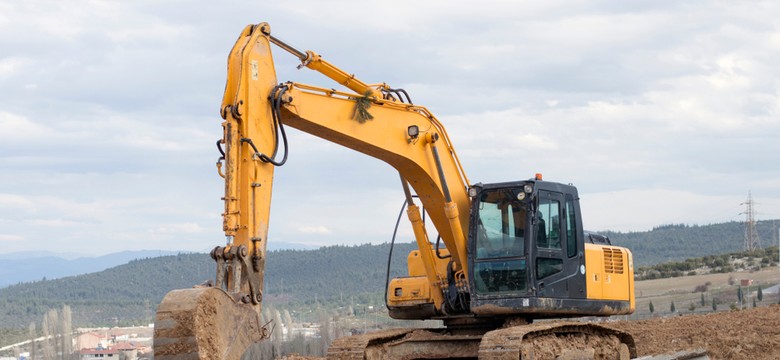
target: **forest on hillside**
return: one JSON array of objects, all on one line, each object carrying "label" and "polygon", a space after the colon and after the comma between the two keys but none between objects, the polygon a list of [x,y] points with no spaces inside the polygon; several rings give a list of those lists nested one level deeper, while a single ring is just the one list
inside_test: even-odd
[{"label": "forest on hillside", "polygon": [[[15,285],[0,289],[0,323],[3,327],[26,328],[31,321],[36,321],[51,308],[60,308],[66,304],[71,307],[74,326],[126,325],[151,323],[158,304],[166,293],[173,289],[190,287],[214,278],[215,266],[208,254],[178,254],[180,255],[141,259],[100,272],[51,280],[45,280]],[[323,247],[317,250],[283,250],[269,252],[266,268],[265,294],[267,302],[284,304],[299,303],[303,305],[317,301],[324,302],[336,298],[365,304],[370,298],[378,303],[376,296],[384,290],[389,244],[367,245]],[[398,276],[405,272],[406,255],[413,249],[413,244],[396,244],[391,276]]]},{"label": "forest on hillside", "polygon": [[[745,224],[741,222],[729,222],[724,223],[705,225],[691,225],[679,224],[658,226],[649,231],[624,233],[607,231],[600,233],[609,237],[613,244],[629,248],[633,253],[637,266],[647,266],[672,261],[680,261],[690,258],[731,253],[743,250],[743,240],[745,236]],[[774,220],[766,220],[756,222],[756,228],[762,243],[762,247],[777,246],[777,241],[773,233]]]},{"label": "forest on hillside", "polygon": [[[26,329],[31,322],[39,322],[48,310],[71,306],[73,327],[147,324],[152,322],[157,305],[168,291],[179,288],[186,288],[214,278],[215,268],[213,260],[206,254],[180,254],[178,255],[140,259],[96,273],[19,284],[0,289],[0,334],[6,329]],[[325,307],[340,307],[370,304],[381,306],[383,299],[389,244],[353,246],[329,246],[314,250],[277,250],[268,253],[265,280],[265,300],[271,305],[287,308]],[[732,253],[741,250],[744,224],[737,222],[702,226],[676,225],[659,226],[649,231],[624,233],[606,232],[614,244],[630,248],[633,252],[637,268],[656,264],[693,258]],[[395,245],[390,277],[406,274],[406,256],[417,247],[409,242]],[[766,247],[772,240],[772,222],[763,220],[756,225]]]},{"label": "forest on hillside", "polygon": [[778,246],[770,247],[748,251],[716,255],[708,255],[703,257],[693,258],[689,258],[683,261],[675,261],[641,267],[635,269],[635,280],[646,280],[694,275],[710,273],[729,273],[746,270],[751,272],[759,271],[763,268],[777,266],[778,262]]}]

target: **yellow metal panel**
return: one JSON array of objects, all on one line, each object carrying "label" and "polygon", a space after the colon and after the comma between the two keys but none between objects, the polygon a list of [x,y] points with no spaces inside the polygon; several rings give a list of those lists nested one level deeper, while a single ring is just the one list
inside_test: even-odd
[{"label": "yellow metal panel", "polygon": [[603,287],[602,298],[610,300],[629,300],[628,278],[627,273],[624,269],[624,265],[627,261],[623,249],[615,247],[610,247],[604,246],[602,249],[602,255],[604,259],[605,270],[603,280]]},{"label": "yellow metal panel", "polygon": [[[408,276],[414,277],[419,276],[426,276],[425,267],[420,256],[419,250],[414,250],[409,253],[407,260],[408,270]],[[439,259],[438,257],[434,257],[435,266],[436,272],[442,279],[446,279],[447,271],[447,267],[449,263],[449,259]],[[443,258],[449,255],[448,249],[440,249],[439,253]]]},{"label": "yellow metal panel", "polygon": [[425,276],[426,274],[424,265],[421,258],[419,250],[414,250],[409,253],[407,261],[408,271],[408,275],[413,277],[420,276]]},{"label": "yellow metal panel", "polygon": [[433,303],[431,296],[429,283],[425,276],[413,277],[397,278],[392,280],[389,285],[388,294],[388,305],[393,306],[399,306],[426,303]]},{"label": "yellow metal panel", "polygon": [[590,299],[630,301],[633,310],[634,302],[633,261],[630,253],[627,249],[619,247],[590,244],[585,244],[586,260],[587,296]]},{"label": "yellow metal panel", "polygon": [[626,255],[628,267],[627,268],[628,274],[628,278],[629,286],[628,284],[630,303],[630,309],[633,314],[635,307],[635,294],[634,279],[633,256],[630,250],[624,247],[624,251]]},{"label": "yellow metal panel", "polygon": [[[429,284],[437,284],[441,282],[442,277],[438,275],[435,269],[435,257],[433,253],[428,239],[423,220],[421,216],[419,208],[413,204],[408,204],[407,211],[408,216],[413,228],[417,245],[418,245],[417,258],[423,266],[424,275],[427,277]],[[443,294],[436,288],[432,288],[432,296],[438,310],[443,303]]]},{"label": "yellow metal panel", "polygon": [[603,275],[603,257],[599,246],[592,244],[585,244],[586,285],[587,295],[587,299],[602,299],[603,287],[602,279]]}]

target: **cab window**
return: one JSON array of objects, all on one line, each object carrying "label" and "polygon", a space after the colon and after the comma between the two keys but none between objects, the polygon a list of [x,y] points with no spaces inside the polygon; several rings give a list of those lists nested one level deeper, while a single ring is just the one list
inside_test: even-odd
[{"label": "cab window", "polygon": [[575,211],[573,197],[567,193],[565,203],[566,210],[565,214],[566,218],[567,246],[567,254],[569,258],[574,257],[577,253],[577,241],[575,233],[576,233]]},{"label": "cab window", "polygon": [[537,248],[544,249],[561,249],[560,218],[559,214],[560,204],[557,200],[543,198],[539,201],[537,217],[538,218],[537,227]]}]

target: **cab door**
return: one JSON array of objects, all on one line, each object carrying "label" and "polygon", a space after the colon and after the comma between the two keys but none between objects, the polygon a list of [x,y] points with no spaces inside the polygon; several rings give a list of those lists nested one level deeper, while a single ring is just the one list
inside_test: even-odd
[{"label": "cab door", "polygon": [[563,194],[559,192],[539,190],[537,199],[533,239],[534,255],[534,264],[533,273],[538,297],[568,298],[568,286],[566,278],[573,273],[571,266],[567,266],[566,243],[567,237],[565,203]]},{"label": "cab door", "polygon": [[518,198],[517,194],[523,191],[522,188],[507,187],[507,188],[487,189],[481,192],[478,200],[473,208],[470,235],[472,249],[470,253],[470,261],[472,292],[472,300],[514,297],[525,297],[529,295],[530,284],[527,266],[528,264],[526,232],[527,228],[526,224],[531,220],[526,209],[530,207]]},{"label": "cab door", "polygon": [[564,198],[564,221],[565,243],[564,272],[569,275],[566,276],[568,295],[569,298],[576,298],[583,299],[587,297],[586,290],[586,283],[584,253],[584,238],[579,201],[576,192],[572,193],[565,193]]}]

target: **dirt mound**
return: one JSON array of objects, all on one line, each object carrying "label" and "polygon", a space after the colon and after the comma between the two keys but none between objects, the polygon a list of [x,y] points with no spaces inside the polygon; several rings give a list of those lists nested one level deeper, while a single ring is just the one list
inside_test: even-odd
[{"label": "dirt mound", "polygon": [[625,321],[610,323],[609,326],[634,334],[639,356],[661,354],[687,349],[706,348],[715,359],[747,359],[754,360],[780,358],[780,306],[773,305],[768,307],[763,307],[740,311],[722,312],[703,315],[694,315],[660,318],[638,321]]}]

